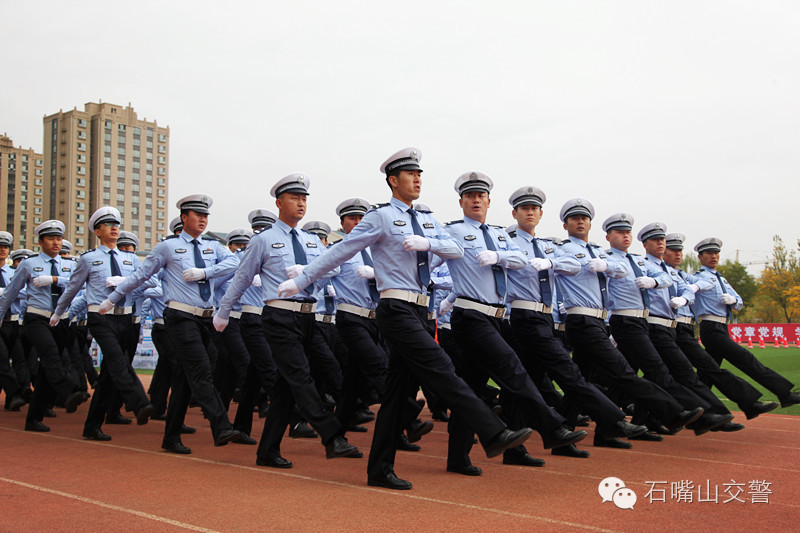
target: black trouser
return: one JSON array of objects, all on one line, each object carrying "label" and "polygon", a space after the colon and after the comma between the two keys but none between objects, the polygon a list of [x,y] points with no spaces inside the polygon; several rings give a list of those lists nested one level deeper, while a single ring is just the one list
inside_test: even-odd
[{"label": "black trouser", "polygon": [[574,348],[573,361],[578,365],[585,377],[592,379],[599,379],[604,386],[608,386],[612,395],[619,391],[624,391],[666,424],[673,421],[683,409],[681,405],[663,389],[649,380],[639,377],[622,354],[610,341],[603,319],[575,314],[568,314],[566,320],[566,333],[568,341]]},{"label": "black trouser", "polygon": [[689,389],[706,401],[711,406],[705,410],[712,414],[730,414],[729,410],[713,393],[708,386],[701,381],[691,364],[676,342],[676,330],[662,325],[654,324],[649,324],[649,331],[650,339],[675,380]]},{"label": "black trouser", "polygon": [[266,306],[263,311],[263,329],[278,369],[278,377],[273,398],[266,416],[263,431],[257,452],[258,457],[280,457],[280,444],[295,405],[303,418],[320,434],[323,444],[327,443],[341,432],[341,426],[333,414],[325,410],[311,373],[310,364],[310,353],[313,348],[315,332],[315,314],[295,312]]},{"label": "black trouser", "polygon": [[553,319],[550,313],[521,309],[511,309],[511,325],[525,351],[526,357],[523,362],[529,361],[526,367],[535,365],[543,368],[565,393],[565,398],[570,404],[574,404],[580,411],[590,415],[597,424],[600,434],[609,431],[615,423],[624,418],[622,411],[592,384],[587,382],[577,366],[571,359],[562,342],[554,335]]},{"label": "black trouser", "polygon": [[88,327],[103,353],[98,383],[92,398],[85,423],[85,430],[98,428],[102,425],[105,415],[116,401],[117,396],[121,397],[129,409],[137,412],[149,402],[141,382],[133,368],[128,354],[129,344],[126,342],[130,333],[130,315],[102,315],[91,311],[88,315]]},{"label": "black trouser", "polygon": [[152,330],[152,337],[153,343],[158,353],[158,358],[149,389],[150,399],[154,406],[154,415],[161,415],[165,413],[167,409],[167,401],[172,380],[172,368],[175,357],[174,350],[171,339],[167,332],[164,324],[154,323]]},{"label": "black trouser", "polygon": [[315,320],[315,327],[310,347],[307,352],[312,376],[320,393],[327,393],[337,400],[342,394],[343,375],[339,357],[335,356],[334,351],[341,352],[346,349],[342,346],[336,329],[336,325],[332,323],[324,323]]},{"label": "black trouser", "polygon": [[765,366],[749,351],[733,341],[730,337],[726,324],[705,320],[700,323],[700,335],[707,352],[712,356],[717,363],[721,364],[723,359],[727,359],[732,364],[775,395],[780,399],[788,395],[793,387],[792,383],[779,374]]},{"label": "black trouser", "polygon": [[239,321],[240,334],[250,356],[250,364],[246,372],[245,385],[240,398],[234,421],[234,428],[244,432],[249,435],[252,431],[253,410],[259,400],[260,393],[262,388],[268,396],[274,395],[274,390],[277,379],[277,368],[273,359],[270,347],[266,339],[262,323],[262,316],[258,314],[243,312]]},{"label": "black trouser", "polygon": [[[140,323],[133,323],[133,316],[129,316],[126,325],[125,332],[120,339],[120,344],[123,350],[127,354],[129,365],[132,366],[139,343]],[[120,413],[121,408],[125,402],[123,397],[119,391],[115,391],[106,403],[106,414],[112,416]],[[132,410],[129,405],[128,410]]]},{"label": "black trouser", "polygon": [[99,376],[90,353],[89,354],[90,342],[88,338],[89,333],[87,324],[79,325],[73,323],[70,327],[78,350],[80,359],[82,362],[83,373],[91,386],[96,387]]},{"label": "black trouser", "polygon": [[180,437],[190,399],[194,398],[202,408],[210,424],[212,435],[216,438],[221,432],[232,428],[223,404],[218,393],[213,384],[212,369],[208,348],[210,344],[211,318],[203,318],[167,307],[164,312],[165,325],[174,346],[178,364],[174,367],[175,375],[172,386],[172,394],[168,405],[164,442],[180,442]]},{"label": "black trouser", "polygon": [[427,308],[395,299],[381,298],[377,310],[377,318],[379,330],[390,346],[388,371],[385,397],[377,416],[368,466],[368,474],[381,477],[393,471],[397,446],[407,411],[406,406],[410,394],[419,382],[440,396],[453,413],[458,413],[479,436],[484,446],[505,429],[505,425],[457,374],[450,358],[436,342],[427,327]]},{"label": "black trouser", "polygon": [[11,367],[10,363],[12,350],[17,338],[17,330],[12,326],[12,322],[2,322],[2,328],[0,328],[0,388],[6,392],[6,403],[15,396],[19,395],[21,391],[16,372]]},{"label": "black trouser", "polygon": [[35,348],[39,358],[38,370],[34,386],[34,391],[27,415],[27,423],[43,420],[45,410],[50,408],[54,401],[62,402],[72,393],[78,391],[78,384],[72,369],[64,363],[63,353],[65,349],[69,334],[67,319],[62,320],[54,327],[49,327],[49,318],[35,314],[29,313],[25,316],[24,329],[28,338]]},{"label": "black trouser", "polygon": [[[632,367],[642,370],[644,377],[662,388],[680,403],[684,409],[690,410],[699,407],[707,410],[711,405],[691,390],[674,379],[649,337],[648,325],[645,318],[612,315],[609,320],[610,329],[620,351],[626,358]],[[642,405],[635,417],[641,424],[647,420],[643,416],[644,406]],[[661,419],[664,424],[670,422]]]},{"label": "black trouser", "polygon": [[704,350],[695,337],[694,328],[691,324],[678,323],[676,329],[676,341],[681,350],[696,369],[701,380],[709,386],[714,385],[728,398],[737,403],[740,409],[747,414],[762,395],[760,391],[747,382],[726,369],[722,369],[718,363]]},{"label": "black trouser", "polygon": [[[534,384],[547,404],[552,407],[563,416],[565,416],[562,410],[565,405],[565,399],[563,395],[557,391],[550,376],[549,376],[544,365],[536,364],[526,356],[526,352],[511,325],[510,320],[504,318],[501,323],[501,333],[504,339],[516,354],[525,368]],[[501,401],[510,396],[501,390]]]},{"label": "black trouser", "polygon": [[348,349],[348,365],[345,371],[341,397],[337,400],[336,416],[344,427],[351,427],[356,412],[359,398],[369,390],[376,391],[380,400],[383,401],[388,370],[388,356],[384,350],[376,320],[343,311],[337,311],[336,324],[340,337]]},{"label": "black trouser", "polygon": [[212,331],[212,340],[217,348],[218,356],[217,363],[214,369],[214,385],[227,409],[236,389],[239,389],[239,397],[244,388],[247,370],[250,364],[250,355],[242,339],[240,328],[240,320],[236,318],[230,318],[228,325],[223,332]]},{"label": "black trouser", "polygon": [[[453,332],[464,356],[463,377],[476,393],[481,391],[490,377],[500,386],[501,390],[512,395],[534,427],[544,439],[565,423],[565,419],[547,405],[514,351],[503,338],[501,331],[502,319],[488,316],[476,310],[456,307],[452,312],[451,321]],[[473,442],[473,434],[470,430],[467,421],[458,413],[453,413],[449,425],[448,465],[470,465],[469,453]]]},{"label": "black trouser", "polygon": [[5,342],[12,362],[12,369],[20,389],[26,389],[30,387],[31,383],[31,370],[29,369],[22,341],[22,331],[18,321],[12,321],[3,321],[0,330],[0,334]]}]

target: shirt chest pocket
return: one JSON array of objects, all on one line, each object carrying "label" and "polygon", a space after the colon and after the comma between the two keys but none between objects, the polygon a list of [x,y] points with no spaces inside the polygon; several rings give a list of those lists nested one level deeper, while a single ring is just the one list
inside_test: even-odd
[{"label": "shirt chest pocket", "polygon": [[402,243],[406,237],[414,234],[410,226],[408,224],[400,226],[396,225],[391,227],[390,231],[393,241],[397,242]]},{"label": "shirt chest pocket", "polygon": [[292,265],[295,263],[293,253],[285,247],[273,248],[269,250],[267,258],[267,264],[270,270],[279,270]]}]

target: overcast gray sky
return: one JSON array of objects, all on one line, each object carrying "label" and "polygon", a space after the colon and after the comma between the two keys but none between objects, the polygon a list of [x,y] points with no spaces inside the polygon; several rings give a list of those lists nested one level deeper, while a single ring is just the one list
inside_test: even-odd
[{"label": "overcast gray sky", "polygon": [[407,145],[423,150],[423,200],[442,222],[462,217],[452,183],[467,170],[483,170],[495,180],[489,222],[511,224],[508,196],[519,186],[533,184],[548,194],[539,236],[565,235],[557,216],[563,202],[578,195],[590,199],[597,210],[592,240],[604,243],[601,222],[613,212],[628,211],[636,218],[635,230],[656,219],[687,235],[690,245],[711,234],[724,240],[723,257],[751,261],[766,258],[776,233],[792,246],[800,235],[797,212],[800,166],[800,6],[796,1],[475,1],[201,2],[24,2],[0,0],[0,30],[4,43],[0,127],[16,144],[42,151],[42,116],[97,100],[133,106],[139,115],[171,127],[170,202],[197,191],[215,197],[210,228],[221,232],[247,225],[246,212],[257,207],[275,207],[268,190],[280,177],[298,170],[311,176],[308,220],[321,219],[338,228],[334,207],[348,196],[363,196],[375,203],[387,201],[390,193],[377,168],[388,155]]}]

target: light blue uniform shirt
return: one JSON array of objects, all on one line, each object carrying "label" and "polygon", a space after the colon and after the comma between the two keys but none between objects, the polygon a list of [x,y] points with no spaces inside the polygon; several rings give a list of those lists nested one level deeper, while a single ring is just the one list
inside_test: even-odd
[{"label": "light blue uniform shirt", "polygon": [[[234,303],[239,301],[247,288],[251,286],[255,275],[260,274],[262,284],[261,291],[262,305],[269,300],[279,299],[277,289],[280,284],[288,279],[286,268],[297,264],[292,241],[291,227],[279,220],[269,228],[257,233],[251,238],[229,287],[221,301],[217,315],[223,319],[227,319]],[[324,250],[324,246],[315,234],[296,229],[299,241],[305,252],[307,263],[306,269],[310,268],[318,259]],[[302,290],[290,299],[313,299],[315,287],[307,281],[297,284]],[[324,271],[328,278],[340,272],[337,268]],[[295,280],[301,280],[302,275]]]},{"label": "light blue uniform shirt", "polygon": [[71,302],[68,312],[68,317],[70,321],[75,320],[81,321],[82,320],[86,320],[88,316],[88,303],[87,305],[85,290],[81,289]]},{"label": "light blue uniform shirt", "polygon": [[203,238],[198,239],[201,256],[205,264],[206,277],[211,285],[209,300],[204,301],[201,297],[198,282],[194,281],[188,282],[183,279],[183,271],[195,267],[193,238],[185,231],[176,236],[169,236],[157,244],[146,258],[139,269],[124,282],[108,297],[115,304],[125,295],[144,283],[160,270],[164,269],[163,285],[165,302],[174,301],[200,308],[211,308],[213,304],[214,277],[224,275],[234,268],[233,255],[229,250],[213,239]]},{"label": "light blue uniform shirt", "polygon": [[[556,247],[551,241],[537,238],[518,228],[515,233],[513,241],[525,255],[529,263],[522,269],[508,271],[508,301],[521,300],[532,302],[539,302],[551,307],[557,305],[556,299],[555,278],[552,271],[568,275],[576,275],[582,267],[576,258],[565,255],[556,258]],[[530,260],[536,257],[534,246],[538,247],[545,259],[549,259],[553,265],[549,277],[552,298],[550,302],[542,302],[542,297],[539,279],[540,273],[529,264]]]},{"label": "light blue uniform shirt", "polygon": [[[709,315],[713,315],[725,318],[728,316],[727,307],[721,300],[723,293],[722,287],[717,277],[718,271],[706,267],[702,267],[699,271],[694,274],[694,278],[699,286],[700,281],[706,282],[695,295],[695,300],[694,311],[696,316]],[[731,309],[739,311],[743,306],[743,302],[741,298],[724,277],[720,276],[726,292],[736,298],[736,303],[731,305]]]},{"label": "light blue uniform shirt", "polygon": [[[233,270],[224,276],[217,277],[215,280],[214,300],[216,307],[221,302],[234,276],[236,271]],[[233,253],[233,256],[237,269],[240,264],[243,253],[246,249],[240,249]],[[241,311],[241,300],[234,302],[231,309],[237,312]]]},{"label": "light blue uniform shirt", "polygon": [[[361,253],[357,253],[340,265],[342,266],[339,274],[331,280],[333,284],[336,294],[336,303],[344,303],[372,310],[376,309],[378,302],[371,299],[369,288],[369,280],[357,276],[356,269],[364,264]],[[336,243],[333,247],[338,246]]]},{"label": "light blue uniform shirt", "polygon": [[25,259],[18,266],[13,277],[0,298],[0,317],[4,316],[16,298],[20,290],[27,286],[27,296],[25,308],[30,307],[52,312],[53,308],[51,293],[51,285],[46,285],[42,287],[36,287],[33,283],[34,278],[43,275],[50,276],[52,264],[50,260],[54,259],[57,273],[57,285],[65,290],[75,265],[75,261],[64,259],[59,256],[52,258],[42,252],[36,256]]},{"label": "light blue uniform shirt", "polygon": [[[85,252],[80,256],[67,288],[59,300],[56,311],[58,315],[62,315],[80,289],[86,288],[86,299],[88,305],[100,305],[113,291],[112,287],[106,287],[105,280],[112,275],[110,263],[111,259],[110,250],[107,246],[101,244],[96,249]],[[128,277],[141,265],[141,261],[134,253],[121,251],[114,247],[115,258],[120,270],[120,276]],[[128,306],[130,300],[126,298],[125,302],[120,302],[120,306]]]},{"label": "light blue uniform shirt", "polygon": [[433,288],[433,308],[437,314],[437,327],[442,327],[443,324],[450,323],[452,312],[452,308],[444,315],[439,316],[438,312],[441,302],[446,299],[453,289],[453,284],[447,263],[444,262],[431,272],[431,281]]},{"label": "light blue uniform shirt", "polygon": [[[409,206],[393,197],[388,205],[369,210],[355,228],[341,241],[326,251],[318,261],[311,265],[296,279],[298,286],[308,285],[310,279],[317,279],[332,268],[339,265],[367,247],[371,250],[378,290],[397,289],[411,291],[420,294],[427,294],[427,287],[422,286],[418,271],[417,251],[406,251],[402,243],[406,237],[413,235]],[[417,219],[424,236],[430,242],[429,263],[433,253],[447,259],[457,259],[463,256],[463,249],[459,243],[449,235],[430,213],[418,212]]]},{"label": "light blue uniform shirt", "polygon": [[[635,284],[636,275],[625,252],[615,248],[610,248],[606,253],[610,272],[613,264],[625,265],[629,272],[624,276],[608,276],[609,310],[623,310],[627,309],[638,310],[644,310],[643,296],[641,290]],[[630,254],[635,263],[641,271],[643,276],[647,276],[655,279],[658,287],[669,287],[672,283],[671,276],[653,264],[648,265],[642,256],[635,254]]]},{"label": "light blue uniform shirt", "polygon": [[[15,299],[11,302],[10,307],[10,314],[17,315],[20,313],[20,307],[21,299],[25,297],[24,288],[20,290],[20,291]],[[8,265],[4,265],[0,268],[7,287],[16,271]]]},{"label": "light blue uniform shirt", "polygon": [[152,319],[163,318],[163,313],[167,303],[164,300],[164,295],[163,284],[160,278],[164,275],[162,270],[150,279],[154,282],[154,286],[145,290],[144,296],[149,299],[150,303],[149,311]]},{"label": "light blue uniform shirt", "polygon": [[[448,265],[453,282],[453,291],[457,297],[466,297],[490,304],[501,304],[505,301],[498,293],[493,269],[489,266],[480,266],[477,255],[488,250],[480,222],[465,216],[462,221],[448,223],[444,229],[464,248],[463,258],[456,260],[451,260]],[[499,258],[497,265],[503,268],[503,276],[508,269],[519,269],[529,266],[523,253],[503,229],[488,225],[487,231]]]},{"label": "light blue uniform shirt", "polygon": [[[556,273],[560,289],[560,295],[563,299],[566,308],[577,307],[584,307],[596,309],[603,309],[602,298],[597,273],[592,271],[589,267],[590,255],[587,248],[591,246],[592,252],[596,258],[608,260],[607,255],[597,245],[588,243],[576,237],[571,236],[556,248],[556,257],[568,256],[577,259],[581,267],[577,274],[571,275],[567,273]],[[619,278],[626,277],[631,270],[627,264],[608,261],[608,270],[604,273],[607,280],[612,277]]]},{"label": "light blue uniform shirt", "polygon": [[[650,298],[650,315],[669,319],[673,319],[676,315],[676,310],[671,307],[670,303],[671,299],[669,286],[663,286],[659,283],[658,287],[647,290]],[[677,272],[661,260],[647,253],[645,261],[648,266],[663,272],[666,266],[666,273],[670,275],[674,289],[675,295],[686,298],[688,303],[686,307],[694,302],[694,293],[682,279],[678,276]]]},{"label": "light blue uniform shirt", "polygon": [[[673,281],[677,277],[687,284],[694,284],[698,286],[699,290],[707,289],[712,287],[713,283],[709,281],[695,279],[695,276],[687,274],[684,271],[668,266],[669,271],[673,277]],[[677,312],[677,316],[682,317],[694,317],[694,309],[692,304],[697,300],[693,292],[692,297],[689,301],[689,305],[678,308]]]}]

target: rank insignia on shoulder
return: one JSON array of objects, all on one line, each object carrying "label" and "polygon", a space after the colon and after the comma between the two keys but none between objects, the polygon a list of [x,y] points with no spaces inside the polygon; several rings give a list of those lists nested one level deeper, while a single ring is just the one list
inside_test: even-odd
[{"label": "rank insignia on shoulder", "polygon": [[89,249],[85,251],[80,254],[81,255],[82,255],[95,251],[95,249]]},{"label": "rank insignia on shoulder", "polygon": [[281,242],[277,242],[272,244],[272,248],[282,248],[286,245],[285,244]]},{"label": "rank insignia on shoulder", "polygon": [[432,229],[435,227],[433,223],[427,222],[425,223],[423,223],[423,228],[428,229]]},{"label": "rank insignia on shoulder", "polygon": [[392,223],[397,226],[405,226],[406,224],[406,222],[402,220],[396,220]]},{"label": "rank insignia on shoulder", "polygon": [[580,253],[575,255],[576,258],[581,259],[587,256],[585,255],[587,254]]},{"label": "rank insignia on shoulder", "polygon": [[309,248],[317,248],[317,244],[312,242],[307,242],[306,245]]},{"label": "rank insignia on shoulder", "polygon": [[43,268],[41,267],[34,267],[32,270],[35,272],[42,272],[43,270]]},{"label": "rank insignia on shoulder", "polygon": [[462,223],[465,221],[462,218],[461,220],[456,220],[447,222],[444,224],[448,226],[450,225]]},{"label": "rank insignia on shoulder", "polygon": [[476,236],[474,235],[466,235],[465,237],[464,235],[464,240],[468,241],[472,241],[476,239]]},{"label": "rank insignia on shoulder", "polygon": [[551,248],[546,248],[544,251],[545,254],[550,254],[554,253],[554,250]]},{"label": "rank insignia on shoulder", "polygon": [[180,249],[175,249],[174,252],[177,253],[184,253],[188,250],[182,248]]},{"label": "rank insignia on shoulder", "polygon": [[102,265],[103,263],[103,261],[99,260],[97,261],[93,261],[92,264],[93,266]]}]

